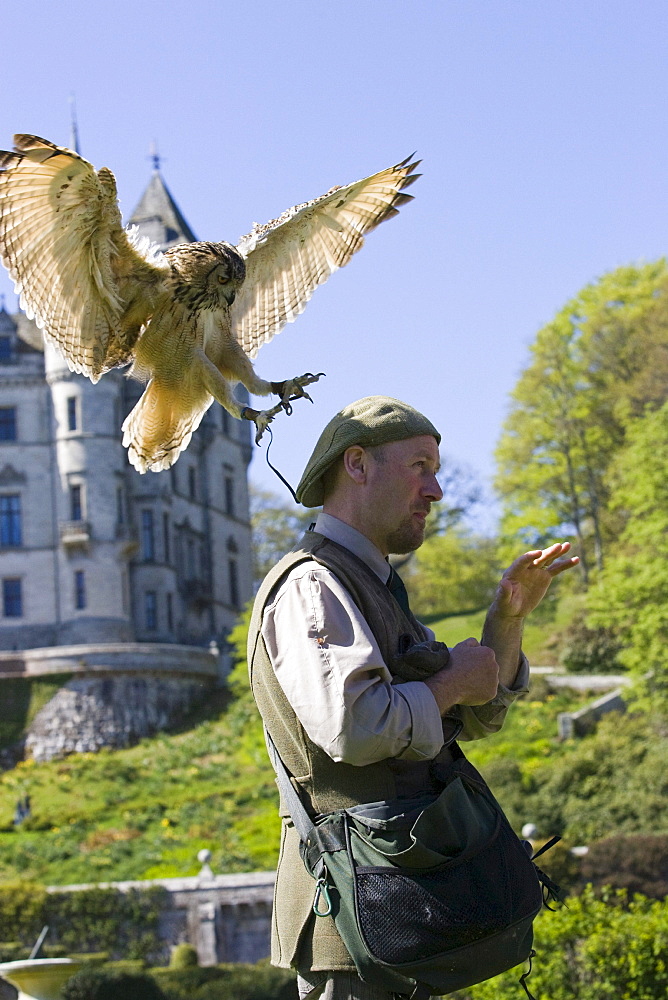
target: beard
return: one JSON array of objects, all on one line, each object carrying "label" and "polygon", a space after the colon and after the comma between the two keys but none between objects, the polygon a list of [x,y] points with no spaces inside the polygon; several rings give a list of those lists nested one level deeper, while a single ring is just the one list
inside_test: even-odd
[{"label": "beard", "polygon": [[424,524],[415,521],[412,516],[408,516],[394,529],[387,535],[387,548],[390,553],[395,554],[406,554],[415,550],[420,547],[424,540],[425,528]]}]

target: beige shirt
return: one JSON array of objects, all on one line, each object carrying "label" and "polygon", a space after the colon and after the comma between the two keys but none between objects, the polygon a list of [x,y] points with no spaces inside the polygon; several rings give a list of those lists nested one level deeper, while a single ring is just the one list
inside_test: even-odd
[{"label": "beige shirt", "polygon": [[[310,739],[337,761],[362,766],[393,756],[408,760],[433,759],[443,746],[442,722],[436,701],[428,687],[420,681],[394,683],[371,631],[352,598],[333,573],[312,559],[298,565],[290,572],[266,608],[262,624],[262,633],[278,682]],[[465,725],[460,738],[474,739],[499,730],[511,701],[528,689],[528,664],[523,656],[513,689],[500,685],[495,700],[483,706],[456,708]],[[389,565],[375,545],[357,530],[330,515],[321,513],[316,521],[316,531],[350,550],[385,583],[389,574]]]}]

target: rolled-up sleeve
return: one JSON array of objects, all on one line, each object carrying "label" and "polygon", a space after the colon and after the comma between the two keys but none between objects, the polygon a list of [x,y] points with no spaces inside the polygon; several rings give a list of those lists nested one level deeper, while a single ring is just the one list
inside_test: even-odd
[{"label": "rolled-up sleeve", "polygon": [[291,572],[264,611],[262,633],[277,679],[309,738],[335,760],[361,766],[391,757],[416,760],[433,758],[443,745],[442,724],[438,708],[431,692],[422,682],[393,683],[374,637],[348,592],[331,572],[315,563],[302,563]]}]

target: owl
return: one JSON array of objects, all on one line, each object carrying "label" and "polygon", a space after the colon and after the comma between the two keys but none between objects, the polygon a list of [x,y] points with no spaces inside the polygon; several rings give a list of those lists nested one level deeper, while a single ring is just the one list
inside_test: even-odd
[{"label": "owl", "polygon": [[[0,151],[0,256],[14,281],[22,308],[66,359],[70,368],[96,381],[114,367],[131,365],[129,373],[148,385],[121,427],[130,462],[141,473],[169,468],[188,445],[207,408],[216,400],[235,417],[254,421],[257,441],[278,411],[291,412],[292,400],[308,396],[305,387],[321,377],[310,373],[280,382],[265,381],[256,374],[252,362],[260,347],[302,312],[315,289],[362,247],[364,235],[413,198],[404,190],[420,176],[411,157],[392,167],[290,209],[264,226],[257,225],[235,245],[225,242],[196,242],[175,246],[162,253],[122,225],[114,176],[108,168],[97,170],[78,154],[34,135],[16,135],[14,152]],[[280,397],[275,407],[261,412],[241,405],[232,392],[240,381],[252,395]]]}]

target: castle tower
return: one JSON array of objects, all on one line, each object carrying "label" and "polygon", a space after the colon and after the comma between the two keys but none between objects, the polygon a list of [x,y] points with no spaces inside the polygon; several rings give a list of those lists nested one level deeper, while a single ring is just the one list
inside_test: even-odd
[{"label": "castle tower", "polygon": [[65,645],[94,642],[121,642],[135,639],[129,588],[129,558],[132,552],[121,511],[126,492],[125,477],[126,456],[120,440],[120,422],[122,410],[123,378],[118,372],[110,373],[94,385],[86,378],[70,371],[64,359],[51,347],[47,346],[44,353],[46,379],[50,390],[55,454],[52,489],[58,526],[55,585],[60,596],[60,618],[57,631],[57,643]]},{"label": "castle tower", "polygon": [[[0,310],[0,526],[0,649],[26,649],[38,646],[141,641],[206,646],[214,640],[220,647],[252,591],[247,469],[251,454],[250,424],[234,420],[215,403],[207,412],[187,451],[169,471],[140,475],[130,466],[121,441],[121,423],[144,389],[119,371],[108,373],[96,384],[72,372],[54,349],[44,349],[38,329],[21,314],[11,317]],[[129,221],[162,247],[196,239],[163,181],[156,156],[148,185]]]}]

